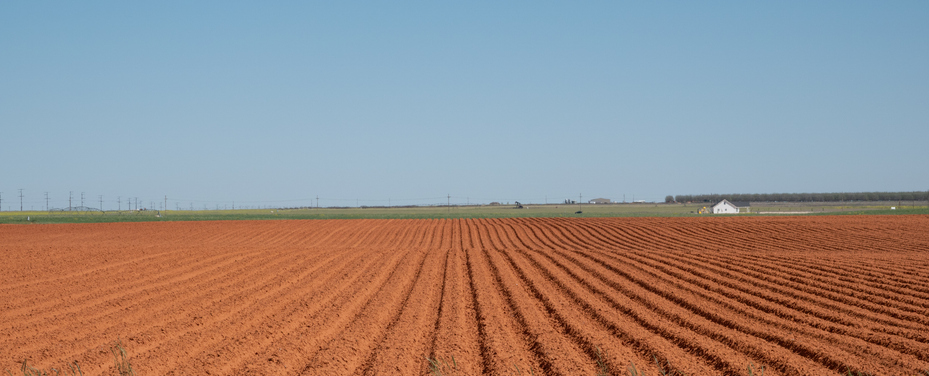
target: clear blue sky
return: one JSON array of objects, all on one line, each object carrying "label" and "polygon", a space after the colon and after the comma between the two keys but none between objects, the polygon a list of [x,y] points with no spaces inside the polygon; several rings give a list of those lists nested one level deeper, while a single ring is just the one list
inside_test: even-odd
[{"label": "clear blue sky", "polygon": [[663,200],[665,195],[715,193],[898,191],[929,190],[929,1],[634,2],[230,2],[0,2],[0,7],[0,188],[3,210],[18,209],[18,189],[23,188],[25,208],[44,209],[46,191],[53,207],[67,207],[68,191],[85,192],[87,205],[116,209],[116,198],[137,197],[147,205],[168,196],[169,206],[262,205],[306,205],[319,194],[321,205],[391,204],[456,202],[531,201],[597,198]]}]

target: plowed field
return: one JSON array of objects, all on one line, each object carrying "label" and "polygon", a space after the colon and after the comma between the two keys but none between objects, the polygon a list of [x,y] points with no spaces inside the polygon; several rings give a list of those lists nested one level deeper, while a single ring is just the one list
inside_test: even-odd
[{"label": "plowed field", "polygon": [[17,370],[23,359],[41,368],[59,367],[77,359],[86,375],[113,374],[109,344],[121,337],[138,375],[242,374],[293,375],[427,375],[426,357],[455,358],[461,375],[530,373],[556,375],[596,375],[599,347],[603,363],[618,376],[632,363],[647,375],[658,375],[657,361],[687,375],[745,375],[748,364],[768,366],[765,375],[828,375],[854,369],[881,375],[912,375],[929,368],[929,216],[827,216],[823,217],[354,220],[182,222],[57,225],[0,225],[0,369]]}]

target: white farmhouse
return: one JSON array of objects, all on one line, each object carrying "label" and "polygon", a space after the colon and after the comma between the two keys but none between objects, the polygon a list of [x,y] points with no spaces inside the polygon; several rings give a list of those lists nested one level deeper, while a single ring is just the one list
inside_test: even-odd
[{"label": "white farmhouse", "polygon": [[744,207],[745,212],[750,212],[750,203],[746,202],[738,202],[734,203],[724,199],[718,203],[711,207],[714,214],[736,214],[741,212]]}]

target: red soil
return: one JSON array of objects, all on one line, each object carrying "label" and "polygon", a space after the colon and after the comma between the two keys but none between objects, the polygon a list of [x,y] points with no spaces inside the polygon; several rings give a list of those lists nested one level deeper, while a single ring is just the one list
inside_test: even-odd
[{"label": "red soil", "polygon": [[238,221],[51,225],[0,225],[0,370],[16,370],[23,359],[45,370],[77,360],[87,376],[112,373],[112,359],[107,346],[121,338],[139,375],[221,374],[347,374],[422,375],[428,373],[426,357],[457,361],[460,375],[529,373],[557,375],[595,375],[599,353],[615,374],[624,374],[631,363],[649,375],[659,374],[656,360],[688,375],[745,375],[748,364],[767,366],[766,375],[824,375],[857,370],[884,375],[912,375],[929,367],[929,216],[827,216],[821,217],[421,220]]}]

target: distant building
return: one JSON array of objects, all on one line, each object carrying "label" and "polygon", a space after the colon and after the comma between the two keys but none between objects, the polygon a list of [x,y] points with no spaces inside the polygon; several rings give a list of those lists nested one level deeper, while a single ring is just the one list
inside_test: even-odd
[{"label": "distant building", "polygon": [[736,214],[742,212],[750,212],[750,202],[731,202],[725,199],[711,207],[714,214]]},{"label": "distant building", "polygon": [[592,204],[610,204],[611,202],[611,200],[610,199],[602,198],[597,198],[595,199],[589,200],[589,203]]}]

